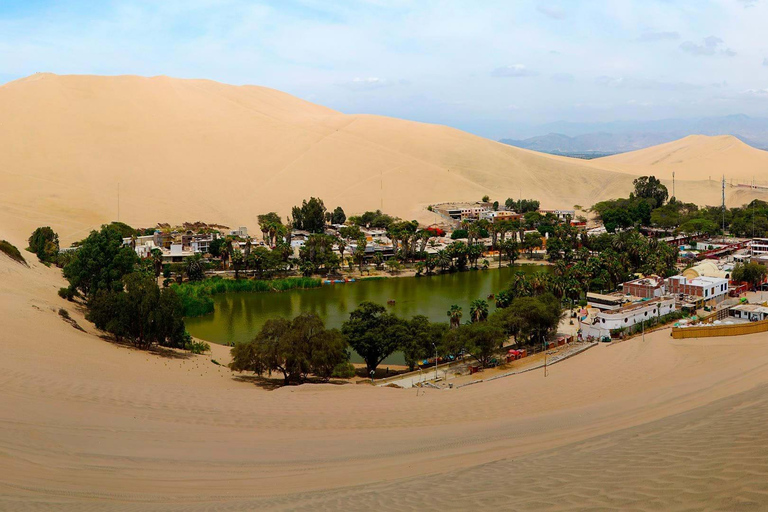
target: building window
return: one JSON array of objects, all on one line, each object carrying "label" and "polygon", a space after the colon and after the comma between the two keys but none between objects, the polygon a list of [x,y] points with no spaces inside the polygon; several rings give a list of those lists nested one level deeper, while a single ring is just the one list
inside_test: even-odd
[{"label": "building window", "polygon": [[626,324],[628,322],[628,318],[625,318],[624,321]]}]

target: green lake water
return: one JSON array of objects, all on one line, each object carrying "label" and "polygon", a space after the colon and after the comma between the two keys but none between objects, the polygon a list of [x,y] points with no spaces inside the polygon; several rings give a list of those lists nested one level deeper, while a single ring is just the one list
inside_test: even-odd
[{"label": "green lake water", "polygon": [[[405,319],[420,314],[427,316],[431,321],[448,322],[446,312],[453,303],[463,307],[464,319],[469,318],[469,305],[474,299],[485,298],[507,287],[515,272],[532,273],[548,269],[542,266],[524,265],[430,276],[364,280],[352,283],[323,285],[319,288],[281,292],[230,293],[213,296],[216,310],[212,314],[185,320],[188,331],[195,337],[221,344],[247,341],[253,338],[267,319],[280,317],[290,319],[303,312],[314,312],[323,319],[327,327],[339,327],[362,301],[371,301],[386,305],[388,300],[394,300],[395,304],[386,306],[389,311]],[[403,359],[396,355],[386,362],[396,364]],[[493,311],[493,300],[489,302]]]}]

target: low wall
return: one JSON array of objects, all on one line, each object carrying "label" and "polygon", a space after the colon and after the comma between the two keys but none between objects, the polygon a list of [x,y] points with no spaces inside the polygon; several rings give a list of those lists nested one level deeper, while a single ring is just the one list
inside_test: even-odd
[{"label": "low wall", "polygon": [[729,325],[707,325],[692,327],[681,328],[677,327],[672,327],[672,337],[676,339],[697,338],[727,336],[734,336],[759,333],[768,332],[768,320],[763,321],[744,323]]}]

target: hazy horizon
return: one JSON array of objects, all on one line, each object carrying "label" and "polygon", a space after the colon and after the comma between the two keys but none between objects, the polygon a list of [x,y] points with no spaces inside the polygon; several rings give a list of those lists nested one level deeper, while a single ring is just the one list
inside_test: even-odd
[{"label": "hazy horizon", "polygon": [[43,71],[65,74],[114,74],[161,75],[272,87],[346,113],[370,113],[449,125],[493,139],[520,136],[528,128],[554,123],[630,122],[746,114],[753,117],[768,116],[768,43],[758,43],[768,11],[765,0],[611,2],[604,0],[577,5],[567,2],[487,2],[475,9],[460,2],[350,1],[327,3],[309,0],[279,2],[235,0],[216,2],[206,0],[153,2],[113,0],[95,6],[83,1],[10,1],[0,5],[0,47],[6,50],[0,62],[0,83]]}]

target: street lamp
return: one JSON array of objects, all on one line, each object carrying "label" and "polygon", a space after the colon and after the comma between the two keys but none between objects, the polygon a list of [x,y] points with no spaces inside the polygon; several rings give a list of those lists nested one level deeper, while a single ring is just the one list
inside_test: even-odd
[{"label": "street lamp", "polygon": [[436,345],[434,342],[432,343],[435,350],[435,378],[437,384],[438,376],[438,354]]}]

